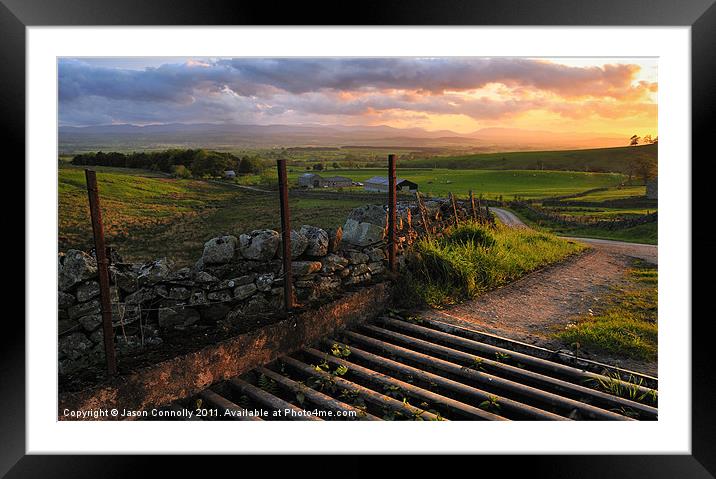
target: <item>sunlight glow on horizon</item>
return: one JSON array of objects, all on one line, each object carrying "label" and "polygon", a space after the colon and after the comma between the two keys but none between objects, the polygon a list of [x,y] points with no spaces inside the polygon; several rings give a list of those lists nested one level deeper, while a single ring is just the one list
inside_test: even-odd
[{"label": "sunlight glow on horizon", "polygon": [[167,58],[94,58],[60,59],[60,125],[193,123],[364,125],[384,125],[399,128],[422,128],[429,131],[448,130],[460,134],[468,134],[484,128],[503,128],[545,131],[561,134],[590,134],[596,136],[658,136],[657,121],[658,60],[654,58],[549,58],[323,59]]}]

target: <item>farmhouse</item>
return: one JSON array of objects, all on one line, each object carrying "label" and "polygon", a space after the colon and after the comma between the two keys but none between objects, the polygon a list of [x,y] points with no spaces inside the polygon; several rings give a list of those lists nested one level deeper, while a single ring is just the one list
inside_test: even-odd
[{"label": "farmhouse", "polygon": [[352,185],[352,181],[350,178],[339,176],[335,176],[333,177],[321,178],[321,186],[326,187],[336,188],[345,187],[349,187]]},{"label": "farmhouse", "polygon": [[[364,182],[364,188],[366,191],[381,192],[388,192],[388,177],[375,176],[369,179]],[[419,186],[415,183],[401,178],[396,178],[396,191],[417,191]]]},{"label": "farmhouse", "polygon": [[649,179],[646,183],[646,195],[648,199],[658,199],[658,177],[653,177],[655,178]]},{"label": "farmhouse", "polygon": [[234,170],[227,170],[223,172],[223,177],[228,179],[232,179],[236,177],[236,174]]},{"label": "farmhouse", "polygon": [[317,174],[311,173],[307,173],[300,176],[298,180],[299,187],[310,188],[320,188],[324,187],[329,188],[335,188],[348,187],[352,186],[353,181],[349,178],[340,176],[328,177],[324,178]]}]

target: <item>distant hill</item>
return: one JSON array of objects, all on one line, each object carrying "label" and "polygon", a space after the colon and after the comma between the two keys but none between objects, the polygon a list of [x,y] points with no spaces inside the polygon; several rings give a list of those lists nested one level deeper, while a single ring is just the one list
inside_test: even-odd
[{"label": "distant hill", "polygon": [[427,159],[418,159],[410,162],[410,167],[434,167],[454,169],[529,170],[547,170],[609,172],[616,172],[628,174],[636,161],[643,158],[653,161],[658,161],[658,144],[640,146],[591,149],[548,151],[528,151],[435,157]]},{"label": "distant hill", "polygon": [[467,134],[461,134],[448,130],[428,131],[421,128],[396,128],[383,125],[371,126],[319,125],[310,124],[295,125],[195,124],[171,123],[141,126],[124,124],[81,127],[61,126],[59,130],[59,151],[64,154],[88,151],[124,151],[157,150],[172,148],[203,148],[215,150],[225,150],[249,148],[298,147],[339,147],[345,145],[356,145],[364,147],[401,147],[450,149],[477,152],[513,151],[587,148],[597,146],[616,146],[625,144],[629,139],[619,136],[606,136],[586,133],[552,132],[502,128],[486,128]]}]

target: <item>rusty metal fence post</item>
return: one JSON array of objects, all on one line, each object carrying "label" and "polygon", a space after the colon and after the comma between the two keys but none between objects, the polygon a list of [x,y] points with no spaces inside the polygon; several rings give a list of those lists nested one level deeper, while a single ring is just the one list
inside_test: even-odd
[{"label": "rusty metal fence post", "polygon": [[95,251],[100,289],[100,297],[105,355],[108,375],[117,375],[117,368],[114,344],[114,332],[112,324],[112,314],[109,287],[109,281],[108,260],[106,252],[102,219],[96,176],[95,171],[87,169],[85,171],[93,233],[95,245]]},{"label": "rusty metal fence post", "polygon": [[394,154],[389,154],[388,159],[388,240],[389,266],[391,272],[396,272],[396,252],[397,248],[396,233],[396,210],[397,206],[396,191],[396,163]]},{"label": "rusty metal fence post", "polygon": [[277,160],[278,178],[280,201],[281,222],[282,244],[282,249],[284,276],[284,297],[285,311],[287,315],[293,310],[293,295],[291,267],[291,237],[290,215],[288,199],[288,183],[285,158]]}]

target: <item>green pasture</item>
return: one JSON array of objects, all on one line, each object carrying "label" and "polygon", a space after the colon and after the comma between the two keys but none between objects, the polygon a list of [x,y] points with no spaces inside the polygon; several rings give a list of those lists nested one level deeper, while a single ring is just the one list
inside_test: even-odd
[{"label": "green pasture", "polygon": [[[506,200],[517,198],[540,198],[578,193],[589,189],[617,186],[627,178],[619,173],[597,173],[562,171],[540,171],[508,170],[504,171],[482,170],[420,169],[408,168],[399,168],[397,173],[400,178],[409,180],[418,184],[420,193],[436,196],[444,196],[451,192],[457,195],[466,196],[471,189],[476,195],[492,199],[501,197]],[[345,176],[355,181],[362,182],[374,176],[386,176],[386,169],[366,169],[332,169],[316,173],[322,176]],[[295,182],[305,171],[293,169],[289,173],[289,179]]]}]

